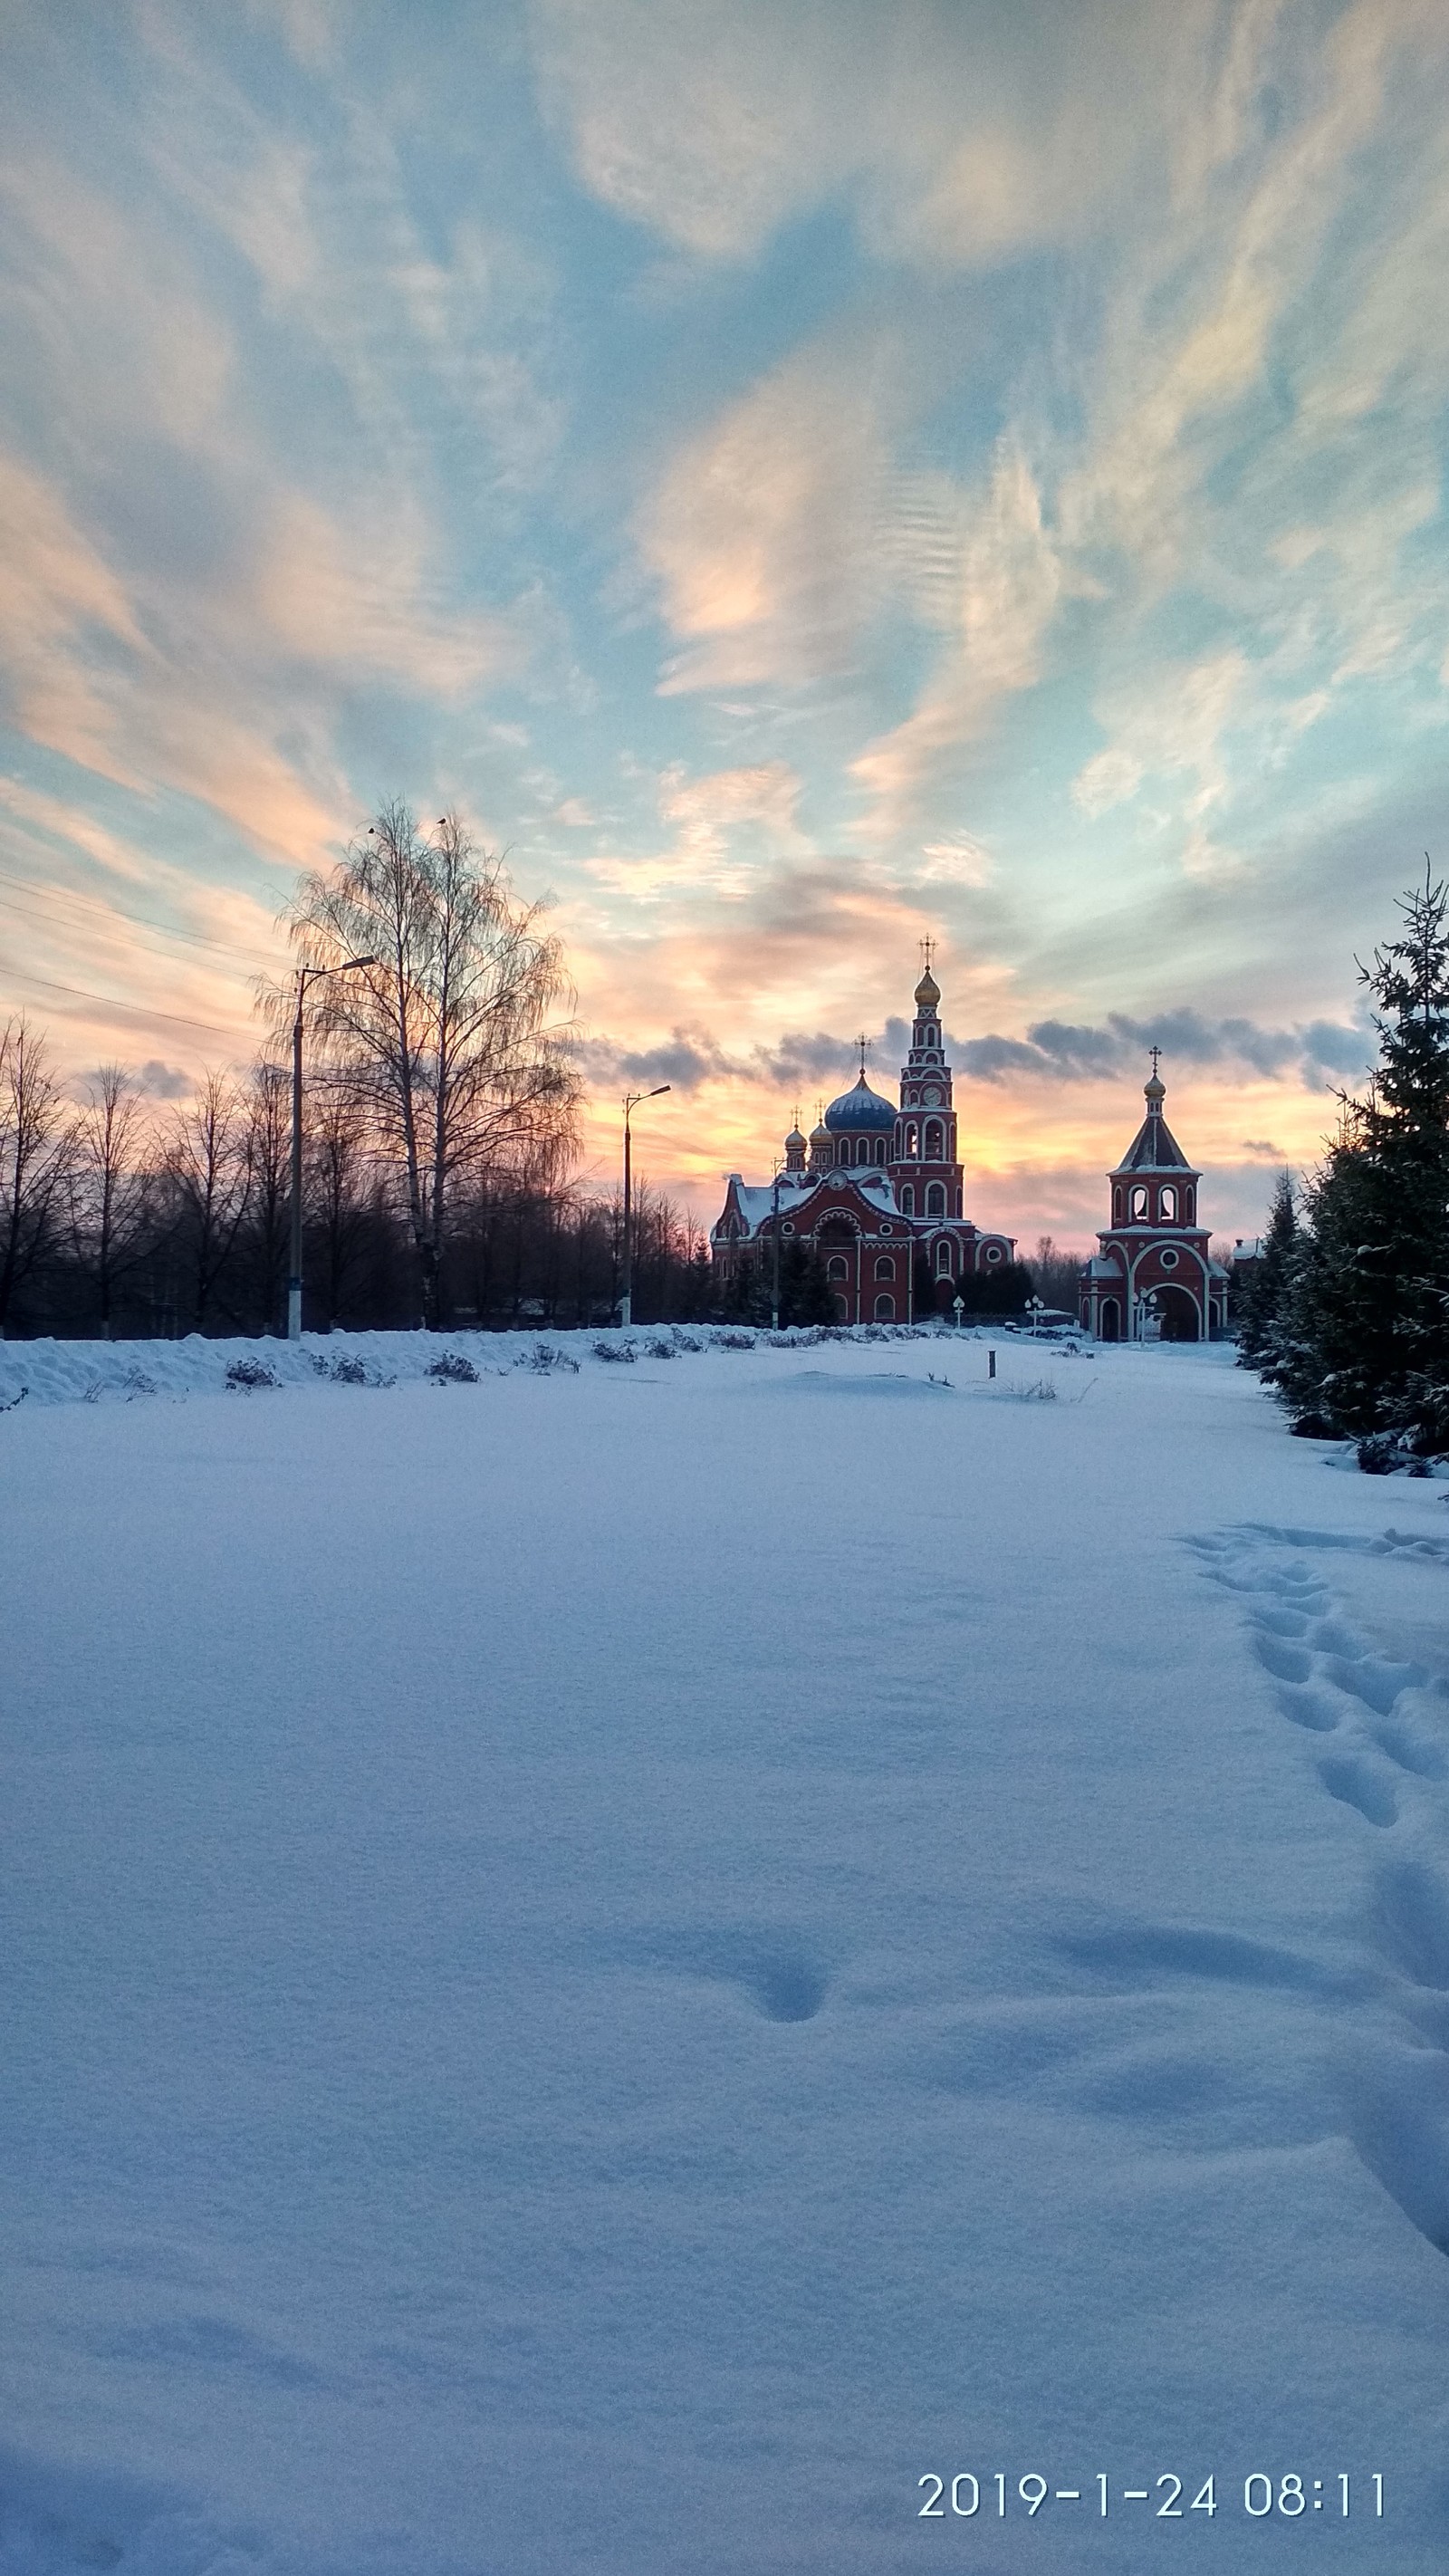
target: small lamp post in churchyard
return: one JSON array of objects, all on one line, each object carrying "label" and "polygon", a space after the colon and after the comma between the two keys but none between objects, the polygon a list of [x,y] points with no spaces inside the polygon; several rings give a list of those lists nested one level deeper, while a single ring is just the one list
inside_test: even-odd
[{"label": "small lamp post in churchyard", "polygon": [[777,1162],[774,1169],[773,1186],[772,1255],[772,1330],[778,1332],[780,1328],[780,1183],[782,1166]]},{"label": "small lamp post in churchyard", "polygon": [[633,1108],[644,1101],[670,1092],[671,1085],[665,1084],[643,1094],[629,1094],[624,1099],[622,1288],[620,1302],[621,1327],[628,1328],[632,1321],[632,1194],[630,1121]]},{"label": "small lamp post in churchyard", "polygon": [[952,1303],[957,1329],[961,1328],[965,1307],[963,1299],[959,1292],[954,1297]]},{"label": "small lamp post in churchyard", "polygon": [[1026,1301],[1027,1311],[1031,1318],[1031,1331],[1034,1337],[1039,1333],[1040,1319],[1045,1310],[1045,1302],[1038,1296],[1034,1295]]},{"label": "small lamp post in churchyard", "polygon": [[346,959],[333,967],[302,966],[298,969],[296,1007],[293,1028],[292,1109],[290,1196],[291,1237],[288,1294],[287,1338],[292,1342],[301,1338],[302,1298],[302,1087],[303,1007],[307,984],[335,974],[373,966],[379,961],[373,956]]}]

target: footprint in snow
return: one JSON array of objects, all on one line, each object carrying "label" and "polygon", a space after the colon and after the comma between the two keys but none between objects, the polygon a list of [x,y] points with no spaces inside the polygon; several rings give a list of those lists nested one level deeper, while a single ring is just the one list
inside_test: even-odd
[{"label": "footprint in snow", "polygon": [[[1327,1576],[1336,1559],[1353,1589],[1345,1558],[1387,1559],[1441,1578],[1449,1558],[1444,1542],[1389,1532],[1369,1542],[1330,1532],[1256,1524],[1193,1542],[1210,1578],[1237,1597],[1247,1618],[1257,1659],[1273,1679],[1276,1704],[1299,1728],[1336,1740],[1316,1758],[1316,1775],[1325,1791],[1380,1833],[1417,1825],[1442,1846],[1449,1821],[1433,1789],[1449,1775],[1449,1681],[1413,1660],[1384,1654],[1361,1632]],[[1364,2164],[1429,2243],[1449,2255],[1449,1882],[1435,1863],[1406,1855],[1380,1862],[1371,1880],[1363,1921],[1366,1945],[1382,1965],[1384,2002],[1393,2007],[1378,2035],[1348,2034],[1343,2085],[1350,2134]],[[1444,1618],[1436,1595],[1426,1619],[1409,1621],[1432,1639]],[[1200,1972],[1213,1973],[1204,1949]]]}]

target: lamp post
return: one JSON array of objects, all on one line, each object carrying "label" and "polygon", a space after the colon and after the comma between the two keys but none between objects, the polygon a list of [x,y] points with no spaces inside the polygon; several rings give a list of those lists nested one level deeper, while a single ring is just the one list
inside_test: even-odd
[{"label": "lamp post", "polygon": [[643,1094],[629,1094],[624,1099],[622,1287],[620,1303],[620,1325],[627,1329],[632,1323],[632,1204],[630,1120],[633,1108],[642,1102],[669,1092],[672,1086],[665,1084]]},{"label": "lamp post", "polygon": [[780,1328],[780,1195],[781,1165],[776,1161],[773,1178],[772,1253],[772,1300],[771,1317],[772,1331],[778,1332]]},{"label": "lamp post", "polygon": [[378,961],[374,956],[348,959],[331,968],[302,965],[298,970],[296,1008],[293,1029],[291,1165],[291,1242],[288,1293],[287,1340],[298,1341],[301,1335],[302,1289],[302,1083],[303,1005],[308,982],[353,969],[374,966]]}]

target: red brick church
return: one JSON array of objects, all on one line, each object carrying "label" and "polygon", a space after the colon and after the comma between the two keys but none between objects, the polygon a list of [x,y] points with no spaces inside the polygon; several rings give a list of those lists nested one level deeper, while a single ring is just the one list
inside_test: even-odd
[{"label": "red brick church", "polygon": [[829,1104],[807,1141],[796,1123],[785,1139],[784,1167],[772,1183],[748,1185],[737,1172],[728,1176],[725,1205],[710,1237],[714,1275],[723,1295],[748,1271],[767,1278],[777,1224],[781,1257],[796,1244],[820,1255],[841,1323],[911,1321],[917,1308],[917,1266],[924,1264],[931,1282],[930,1313],[949,1311],[960,1279],[1013,1261],[1014,1238],[980,1229],[963,1214],[963,1184],[952,1083],[939,1016],[940,990],[927,966],[914,993],[915,1013],[907,1062],[901,1069],[898,1107],[869,1088],[863,1064],[856,1085]]}]

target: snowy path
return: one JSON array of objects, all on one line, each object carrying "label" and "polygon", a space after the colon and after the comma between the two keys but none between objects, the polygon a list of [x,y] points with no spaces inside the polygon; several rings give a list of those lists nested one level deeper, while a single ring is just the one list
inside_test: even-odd
[{"label": "snowy path", "polygon": [[[897,2570],[1372,2569],[1417,2576],[1449,2563],[1449,1516],[1441,1485],[1332,1473],[1220,1351],[1011,1354],[991,1388],[982,1355],[910,1344],[705,1355],[569,1376],[22,1407],[0,1419],[4,1636],[6,2077],[0,2126],[0,2576],[118,2567],[123,2576],[894,2576]],[[1274,2509],[1250,2517],[1243,2482],[1260,2473]]]}]

